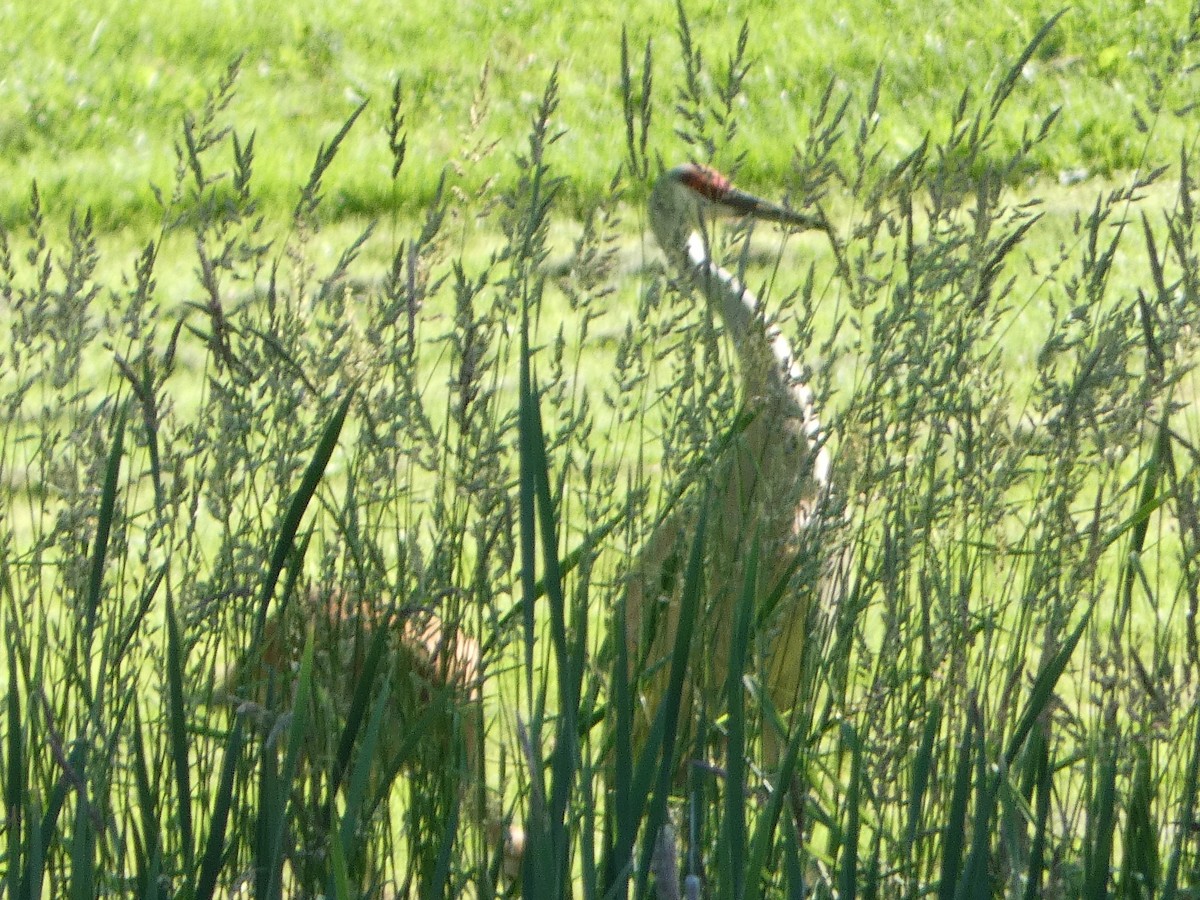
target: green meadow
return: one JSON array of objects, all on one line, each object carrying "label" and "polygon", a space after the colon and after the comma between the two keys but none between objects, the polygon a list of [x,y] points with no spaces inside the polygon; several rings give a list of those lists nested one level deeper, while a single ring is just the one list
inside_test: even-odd
[{"label": "green meadow", "polygon": [[[694,154],[675,109],[684,68],[676,39],[677,11],[668,3],[566,10],[539,3],[430,5],[414,11],[388,3],[197,3],[178,9],[151,2],[100,4],[8,4],[0,13],[7,67],[0,96],[0,200],[6,223],[22,222],[31,179],[57,210],[90,207],[105,230],[157,224],[160,211],[150,186],[170,186],[183,113],[197,109],[235,56],[244,61],[228,122],[244,139],[256,135],[256,197],[274,211],[289,209],[318,149],[363,100],[371,103],[331,173],[323,217],[418,216],[447,166],[462,165],[480,147],[498,143],[498,157],[470,182],[512,174],[512,161],[553,69],[559,72],[560,94],[555,120],[565,200],[576,218],[603,196],[626,151],[620,93],[620,40],[623,27],[637,56],[652,41],[657,51],[653,150],[668,164]],[[745,23],[750,33],[741,88],[731,111],[738,138],[726,151],[746,154],[743,171],[753,187],[781,186],[795,147],[810,137],[809,120],[828,86],[862,106],[879,72],[880,143],[885,161],[895,163],[930,135],[944,134],[966,89],[985,97],[1051,11],[1029,2],[976,8],[953,3],[837,4],[703,4],[688,8],[690,32],[709,64],[700,87],[716,90]],[[1193,101],[1186,81],[1162,70],[1187,24],[1188,8],[1180,3],[1095,3],[1072,6],[1027,63],[998,121],[993,143],[1000,152],[1014,148],[1031,121],[1061,109],[1060,123],[1011,177],[1015,186],[1116,178],[1147,164],[1148,146],[1170,148],[1191,137],[1188,116],[1171,115]],[[381,136],[395,82],[403,87],[408,150],[403,176],[393,185],[387,143]]]},{"label": "green meadow", "polygon": [[[142,3],[0,6],[0,324],[0,617],[5,635],[0,680],[0,890],[4,897],[1096,897],[1200,897],[1200,590],[1196,374],[1200,289],[1195,187],[1200,10],[1177,3],[995,4],[643,4],[629,9],[507,4]],[[722,466],[762,428],[722,316],[707,306],[700,281],[672,268],[648,229],[647,199],[663,170],[685,160],[713,165],[756,194],[826,218],[829,234],[730,220],[705,230],[707,251],[759,297],[751,339],[775,328],[795,349],[832,461],[829,491],[787,548],[786,575],[765,589],[755,575],[774,564],[751,516],[739,547],[720,546]],[[661,587],[647,609],[681,609],[658,661],[624,636],[636,583]],[[782,633],[798,638],[789,697],[772,690],[771,652]],[[744,578],[721,617],[709,592],[727,563]],[[646,559],[670,527],[679,545],[660,572]]]}]

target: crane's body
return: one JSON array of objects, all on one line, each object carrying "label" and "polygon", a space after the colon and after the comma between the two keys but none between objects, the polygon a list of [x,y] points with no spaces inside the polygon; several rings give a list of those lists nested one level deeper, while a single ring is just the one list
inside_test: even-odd
[{"label": "crane's body", "polygon": [[[375,639],[382,632],[386,653],[373,677],[377,685],[388,684],[387,706],[369,771],[372,779],[398,774],[390,767],[407,758],[419,783],[447,767],[453,772],[462,764],[461,795],[489,842],[502,845],[505,875],[516,877],[526,841],[522,827],[506,823],[496,804],[490,802],[481,807],[479,786],[485,770],[478,752],[484,669],[480,643],[427,610],[405,609],[378,596],[364,598],[339,587],[312,588],[276,611],[267,621],[261,639],[226,671],[213,699],[255,715],[269,735],[277,726],[280,709],[290,711],[297,699],[293,692],[307,639],[314,641],[308,729],[300,760],[316,778],[327,777],[333,766],[350,713],[366,673],[365,665]],[[372,792],[382,786],[372,781]]]},{"label": "crane's body", "polygon": [[[740,373],[744,428],[733,436],[692,498],[666,517],[643,548],[626,587],[626,637],[629,653],[645,674],[636,688],[644,712],[643,729],[652,719],[665,691],[680,614],[680,595],[689,545],[695,533],[700,503],[709,502],[702,595],[681,707],[680,727],[686,732],[693,702],[700,697],[711,715],[719,712],[730,659],[730,642],[737,603],[745,593],[746,565],[756,541],[759,561],[753,591],[757,608],[794,574],[796,583],[784,590],[774,611],[755,610],[755,620],[763,624],[746,659],[759,663],[756,672],[777,711],[785,712],[795,705],[800,686],[811,600],[828,592],[820,556],[811,544],[813,526],[829,487],[831,465],[812,397],[791,347],[779,329],[764,320],[755,297],[737,278],[711,261],[705,227],[716,217],[745,216],[795,227],[826,229],[824,220],[787,210],[739,191],[714,169],[684,164],[667,172],[657,180],[649,204],[650,225],[669,262],[705,299],[722,321],[733,345]],[[778,758],[778,737],[766,728],[764,751],[770,763]]]}]

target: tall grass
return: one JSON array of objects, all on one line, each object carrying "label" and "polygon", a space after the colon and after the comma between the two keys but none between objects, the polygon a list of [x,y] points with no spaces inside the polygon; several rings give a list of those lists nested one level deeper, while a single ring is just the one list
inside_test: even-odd
[{"label": "tall grass", "polygon": [[[715,237],[714,252],[751,282],[805,359],[827,423],[841,514],[825,524],[817,565],[841,564],[843,592],[814,613],[795,707],[776,710],[758,685],[771,638],[751,559],[719,695],[683,698],[685,667],[704,665],[707,634],[690,632],[706,568],[704,515],[686,541],[668,693],[647,734],[634,739],[639,662],[623,641],[623,581],[656,523],[683,504],[705,509],[706,472],[744,424],[729,348],[702,300],[652,262],[632,274],[624,264],[630,206],[658,172],[652,141],[666,119],[698,159],[735,171],[749,154],[736,129],[740,82],[752,61],[752,34],[714,71],[680,8],[677,35],[684,80],[664,88],[653,77],[663,50],[625,40],[622,79],[628,158],[580,225],[568,263],[551,264],[562,216],[557,76],[549,79],[524,144],[508,156],[478,135],[488,110],[482,91],[458,158],[413,220],[373,226],[332,255],[320,228],[323,178],[341,148],[363,136],[353,115],[316,154],[289,219],[268,222],[255,197],[255,134],[227,121],[236,63],[182,129],[160,229],[120,281],[102,281],[91,217],[77,214],[61,244],[50,238],[35,186],[24,231],[0,240],[0,288],[12,339],[4,356],[0,426],[0,589],[5,627],[3,890],[6,896],[646,896],[1192,896],[1199,882],[1198,780],[1195,355],[1199,289],[1190,144],[1160,162],[1153,134],[1168,84],[1178,91],[1198,35],[1194,13],[1145,94],[1146,161],[1125,186],[1102,193],[1049,254],[1039,202],[1006,188],[1058,117],[1048,109],[1012,153],[993,148],[994,126],[1026,63],[1055,29],[1052,19],[982,94],[965,88],[949,122],[898,164],[883,164],[880,93],[843,97],[831,82],[786,177],[796,204],[827,203],[842,220],[838,253],[786,244],[736,227]],[[405,634],[431,619],[480,643],[475,685],[422,674]],[[229,702],[230,676],[284,632],[293,645],[258,693]],[[405,94],[395,85],[386,137],[393,180],[405,177]],[[313,613],[310,598],[336,595],[382,615],[335,625]],[[192,248],[193,278],[160,285],[160,256],[182,240]],[[764,734],[784,738],[779,771],[763,768]],[[518,826],[527,838],[518,873],[504,850]],[[802,564],[782,591],[802,594],[816,575]],[[1175,200],[1152,204],[1170,178]]]}]

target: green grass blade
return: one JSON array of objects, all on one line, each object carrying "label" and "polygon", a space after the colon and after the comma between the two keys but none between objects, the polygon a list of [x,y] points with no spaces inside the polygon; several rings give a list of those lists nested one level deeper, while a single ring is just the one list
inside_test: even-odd
[{"label": "green grass blade", "polygon": [[149,770],[140,713],[140,705],[135,696],[133,703],[131,728],[134,772],[137,791],[137,811],[144,839],[143,858],[138,861],[138,879],[142,897],[159,897],[163,890],[158,881],[158,875],[161,870],[161,825],[159,819],[159,804]]},{"label": "green grass blade", "polygon": [[97,519],[97,528],[90,561],[88,586],[84,607],[86,612],[84,642],[86,647],[90,648],[101,598],[106,557],[116,501],[117,485],[119,481],[126,417],[123,405],[114,415],[114,420],[110,451],[108,456]]},{"label": "green grass blade", "polygon": [[190,778],[187,715],[184,699],[183,646],[173,601],[168,591],[166,607],[167,641],[167,676],[168,682],[167,717],[172,767],[175,783],[175,802],[176,818],[186,871],[194,872],[194,840]]},{"label": "green grass blade", "polygon": [[[75,813],[71,837],[70,862],[70,881],[69,894],[70,900],[90,900],[96,893],[96,861],[95,857],[96,843],[96,834],[93,819],[93,806],[89,797],[77,790]],[[79,777],[83,779],[83,772],[79,772]]]},{"label": "green grass blade", "polygon": [[[21,897],[40,895],[46,860],[45,853],[59,837],[59,817],[69,791],[77,785],[84,784],[88,759],[88,744],[84,741],[77,741],[67,757],[65,771],[58,777],[51,791],[48,805],[30,842],[36,846],[36,850],[30,850],[20,892]],[[80,795],[79,802],[86,805],[86,799]]]},{"label": "green grass blade", "polygon": [[[808,888],[803,867],[800,856],[800,841],[796,832],[794,820],[790,817],[784,817],[784,836],[782,841],[784,856],[784,883],[787,888],[787,896],[801,898],[808,895]],[[760,876],[753,881],[759,883],[763,880]],[[750,870],[761,872],[761,868]],[[753,894],[757,897],[757,890]],[[752,894],[748,891],[747,897]]]},{"label": "green grass blade", "polygon": [[1200,781],[1200,704],[1193,703],[1191,710],[1195,730],[1193,734],[1191,752],[1180,797],[1178,826],[1168,863],[1161,900],[1175,900],[1179,895],[1180,868],[1187,854],[1188,842],[1193,838],[1196,821],[1195,817],[1198,785]]},{"label": "green grass blade", "polygon": [[[971,845],[955,895],[962,900],[987,900],[991,894],[991,886],[989,882],[990,848],[994,810],[1002,772],[991,777],[984,730],[982,721],[977,721],[976,730],[978,737],[975,760],[976,803],[970,831]],[[973,718],[979,718],[978,712],[972,711]]]},{"label": "green grass blade", "polygon": [[862,900],[878,900],[880,893],[880,886],[882,882],[881,860],[878,837],[860,884],[863,890]]},{"label": "green grass blade", "polygon": [[41,825],[45,815],[40,816],[36,799],[31,799],[29,806],[29,839],[18,893],[14,896],[36,900],[41,897],[47,846],[47,834]]},{"label": "green grass blade", "polygon": [[939,900],[953,900],[959,876],[962,871],[962,861],[967,818],[967,808],[970,796],[972,764],[974,758],[973,717],[968,717],[958,751],[958,760],[954,778],[950,806],[946,813],[938,894]]},{"label": "green grass blade", "polygon": [[649,778],[657,767],[657,777],[647,819],[644,827],[643,844],[638,866],[637,897],[645,896],[651,861],[660,829],[666,820],[667,803],[675,770],[675,751],[684,681],[692,651],[692,636],[701,603],[710,496],[706,496],[702,505],[686,569],[683,589],[680,598],[680,618],[672,654],[668,685],[652,724],[646,746],[635,772],[634,803],[641,808],[641,798],[649,794]]},{"label": "green grass blade", "polygon": [[256,635],[262,635],[265,629],[270,602],[281,574],[288,560],[303,516],[323,476],[326,467],[336,447],[345,418],[354,395],[354,390],[350,388],[325,428],[312,459],[306,468],[300,484],[290,502],[279,531],[261,590]]},{"label": "green grass blade", "polygon": [[522,441],[522,446],[533,455],[530,464],[534,477],[537,519],[541,544],[546,595],[559,692],[555,743],[551,762],[553,777],[549,808],[556,861],[565,879],[567,863],[566,811],[576,772],[579,696],[585,657],[579,650],[586,646],[586,615],[577,623],[576,642],[584,641],[574,653],[568,643],[565,594],[557,554],[559,529],[550,492],[549,468],[535,383],[531,394],[522,399],[521,423],[532,430]]},{"label": "green grass blade", "polygon": [[[281,845],[286,821],[288,794],[281,788],[279,773],[279,759],[277,747],[273,741],[264,740],[260,743],[258,756],[258,795],[257,814],[254,827],[254,856],[258,863],[255,868],[255,897],[265,900],[278,900],[282,890],[283,864],[282,854],[275,852],[276,845]],[[268,700],[276,686],[273,682],[268,685]]]},{"label": "green grass blade", "polygon": [[933,766],[934,745],[941,724],[942,704],[940,700],[935,699],[930,705],[923,730],[920,744],[913,762],[912,777],[907,804],[906,822],[903,840],[902,859],[912,860],[912,851],[921,822],[926,793]]},{"label": "green grass blade", "polygon": [[1094,603],[1085,612],[1074,630],[1050,661],[1036,676],[1025,708],[1009,741],[1005,756],[1005,769],[1010,768],[1014,761],[1031,729],[1050,701],[1059,679],[1062,675],[1090,619]]},{"label": "green grass blade", "polygon": [[1043,874],[1045,870],[1045,854],[1048,842],[1050,804],[1053,785],[1051,777],[1048,740],[1043,730],[1039,728],[1036,739],[1031,748],[1036,755],[1036,770],[1035,783],[1036,805],[1034,825],[1035,831],[1029,855],[1029,863],[1027,868],[1025,900],[1036,900],[1042,896],[1041,887]]},{"label": "green grass blade", "polygon": [[[765,871],[769,855],[774,842],[775,832],[789,792],[805,741],[803,731],[796,729],[787,746],[779,771],[777,782],[769,797],[767,805],[758,818],[751,843],[747,871],[751,873],[761,873]],[[746,900],[760,900],[764,886],[762,878],[750,878],[746,884]],[[803,895],[803,880],[790,880],[791,888],[796,895]],[[786,840],[794,839],[794,829],[785,827]]]},{"label": "green grass blade", "polygon": [[[550,492],[548,463],[536,384],[532,376],[528,334],[529,310],[527,301],[522,310],[518,430],[521,516],[522,578],[526,598],[525,643],[527,675],[532,679],[534,651],[534,601],[536,585],[536,542],[540,538],[552,649],[557,671],[559,717],[551,762],[552,779],[543,821],[537,824],[542,832],[537,863],[532,866],[539,879],[537,891],[559,894],[567,866],[565,812],[575,771],[575,746],[578,732],[574,719],[578,712],[575,683],[582,661],[571,661],[567,643],[564,596],[557,557],[558,529]],[[539,701],[530,721],[530,748],[541,747],[542,706]],[[528,684],[530,701],[534,700],[531,680]],[[544,785],[540,789],[542,797],[548,795]],[[541,779],[540,772],[530,776]]]},{"label": "green grass blade", "polygon": [[[1084,896],[1098,900],[1107,900],[1116,822],[1116,786],[1117,764],[1115,748],[1110,746],[1101,748],[1093,795],[1088,807],[1089,831],[1089,853],[1085,854],[1085,877]],[[1120,740],[1115,733],[1114,740]]]},{"label": "green grass blade", "polygon": [[718,858],[721,870],[728,874],[719,886],[719,896],[731,900],[742,900],[746,878],[757,878],[759,873],[747,872],[745,855],[747,851],[745,811],[746,781],[746,731],[743,677],[745,672],[751,622],[755,611],[760,550],[760,542],[756,536],[748,554],[740,601],[735,611],[730,647],[729,666],[725,684],[727,721],[725,799]]},{"label": "green grass blade", "polygon": [[1156,896],[1159,869],[1157,828],[1153,816],[1154,786],[1150,753],[1148,744],[1140,741],[1133,744],[1135,765],[1126,812],[1125,834],[1122,843],[1123,856],[1120,879],[1120,894],[1129,900],[1139,900]]},{"label": "green grass blade", "polygon": [[[297,775],[309,728],[308,721],[312,702],[314,653],[314,631],[309,628],[301,658],[294,697],[291,722],[288,730],[287,747],[278,782],[279,802],[286,808]],[[267,868],[272,874],[282,871],[282,858],[287,817],[283,816],[276,823],[277,829],[268,846]],[[276,884],[269,884],[268,894],[276,890]]]},{"label": "green grass blade", "polygon": [[329,837],[330,869],[330,885],[329,896],[337,900],[349,900],[352,896],[344,842],[345,828],[338,825],[336,809],[333,809]]},{"label": "green grass blade", "polygon": [[326,818],[328,822],[336,794],[341,785],[348,766],[355,742],[362,729],[371,695],[376,685],[379,669],[388,645],[389,628],[373,628],[370,646],[361,671],[356,680],[354,693],[338,743],[330,785]]},{"label": "green grass blade", "polygon": [[[602,884],[607,894],[615,900],[623,900],[627,895],[629,864],[629,856],[635,843],[639,820],[639,814],[633,798],[633,750],[632,745],[634,702],[629,675],[629,659],[626,635],[626,596],[622,591],[616,603],[613,631],[612,697],[610,701],[616,722],[613,751],[613,808],[608,815],[614,829],[606,849],[606,859]],[[624,848],[623,856],[618,848]]]},{"label": "green grass blade", "polygon": [[[534,654],[536,631],[535,603],[537,598],[536,536],[537,532],[536,513],[537,474],[535,466],[536,452],[533,446],[536,435],[540,434],[539,424],[531,419],[535,406],[532,402],[533,392],[530,368],[529,327],[528,308],[523,306],[521,319],[518,400],[518,458],[519,472],[518,491],[520,562],[520,575],[523,599],[522,605],[524,632],[524,667],[526,696],[532,705],[534,696]],[[532,715],[530,724],[536,734],[540,729],[539,715]],[[540,773],[531,773],[531,777],[540,777]]]},{"label": "green grass blade", "polygon": [[227,855],[226,832],[232,801],[234,782],[240,756],[243,738],[241,718],[237,716],[227,744],[211,818],[209,834],[202,860],[195,894],[196,900],[210,900],[215,894],[218,876]]},{"label": "green grass blade", "polygon": [[[363,814],[366,803],[366,794],[373,771],[378,775],[383,766],[376,766],[380,752],[380,736],[383,723],[388,714],[388,703],[391,698],[391,685],[386,681],[370,711],[358,757],[347,781],[345,795],[345,809],[342,819],[341,832],[343,845],[349,847],[360,822],[365,822],[367,818]],[[378,783],[379,794],[386,796],[391,781]],[[328,807],[328,821],[332,823],[337,810],[332,802]],[[396,727],[397,723],[392,722],[390,727]]]},{"label": "green grass blade", "polygon": [[437,836],[438,851],[434,866],[430,871],[430,879],[424,892],[427,897],[445,896],[449,894],[449,885],[452,866],[454,861],[452,855],[456,842],[462,803],[451,803],[447,815],[440,823],[442,832]]},{"label": "green grass blade", "polygon": [[858,861],[860,837],[861,796],[862,768],[863,764],[861,743],[857,732],[852,725],[848,724],[844,726],[844,738],[851,750],[851,767],[850,782],[845,801],[847,816],[847,823],[842,836],[842,845],[838,876],[839,892],[839,900],[854,900],[858,883]]},{"label": "green grass blade", "polygon": [[8,728],[4,766],[4,793],[7,816],[5,831],[7,851],[4,881],[7,888],[6,895],[11,898],[19,897],[18,886],[24,858],[22,843],[24,836],[24,820],[28,813],[29,775],[26,757],[26,725],[22,714],[16,652],[11,637],[8,643],[8,675],[7,708]]}]

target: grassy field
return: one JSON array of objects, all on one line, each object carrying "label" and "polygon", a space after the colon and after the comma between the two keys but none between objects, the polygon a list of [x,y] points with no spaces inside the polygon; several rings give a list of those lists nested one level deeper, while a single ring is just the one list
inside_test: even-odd
[{"label": "grassy field", "polygon": [[[597,202],[625,153],[620,100],[619,51],[622,26],[636,55],[652,40],[657,60],[652,149],[669,163],[692,152],[676,134],[682,123],[672,112],[683,70],[673,5],[572,9],[538,2],[437,4],[401,11],[391,2],[196,3],[177,9],[138,0],[103,4],[8,4],[0,12],[6,65],[0,96],[0,209],[8,224],[21,221],[30,180],[36,178],[52,211],[87,203],[107,230],[158,221],[151,184],[170,184],[182,114],[199,104],[234,56],[243,58],[243,70],[230,118],[244,139],[256,134],[256,195],[274,211],[288,210],[321,142],[327,141],[360,101],[371,103],[330,176],[326,217],[397,214],[409,219],[430,199],[440,174],[480,143],[499,142],[504,160],[518,147],[550,73],[557,66],[562,90],[556,118],[567,196],[579,210]],[[977,8],[950,3],[838,4],[696,4],[688,8],[692,34],[712,65],[705,78],[723,80],[743,22],[750,26],[749,68],[735,107],[738,141],[750,185],[776,184],[807,135],[809,117],[830,82],[860,110],[878,69],[884,161],[896,162],[929,134],[942,135],[965,87],[985,95],[1049,13],[1037,3],[1023,2]],[[1073,6],[1026,66],[995,131],[997,152],[1012,150],[1028,123],[1061,108],[1061,123],[1011,178],[1015,183],[1110,178],[1143,165],[1150,138],[1137,127],[1139,115],[1164,147],[1191,135],[1187,117],[1170,114],[1193,101],[1185,80],[1173,76],[1160,97],[1161,114],[1146,107],[1153,81],[1187,24],[1187,5],[1171,3],[1087,3]],[[384,128],[392,86],[403,84],[409,147],[404,176],[393,186]],[[484,81],[488,114],[476,128],[470,123]],[[474,173],[472,187],[492,172]]]},{"label": "grassy field", "polygon": [[[0,83],[0,320],[12,337],[0,355],[0,602],[5,630],[0,889],[5,897],[466,896],[1170,897],[1200,896],[1200,679],[1196,379],[1200,278],[1194,217],[1198,12],[1176,4],[1077,5],[1047,30],[1036,6],[644,5],[626,12],[457,4],[410,13],[389,4],[127,4],[0,9],[9,65]],[[834,489],[773,592],[758,584],[755,529],[723,546],[720,515],[704,512],[726,457],[755,429],[756,398],[742,396],[727,334],[688,279],[663,269],[642,212],[659,163],[711,160],[759,193],[828,211],[833,237],[731,226],[711,233],[713,255],[741,274],[800,354],[829,438]],[[636,578],[647,578],[684,611],[663,669],[678,679],[655,706],[653,661],[618,636]],[[668,517],[684,520],[676,571],[640,570],[639,553]],[[791,697],[771,692],[767,664],[780,633],[802,636]],[[745,576],[731,622],[703,605],[720,558]],[[736,628],[744,654],[713,651]]]}]

